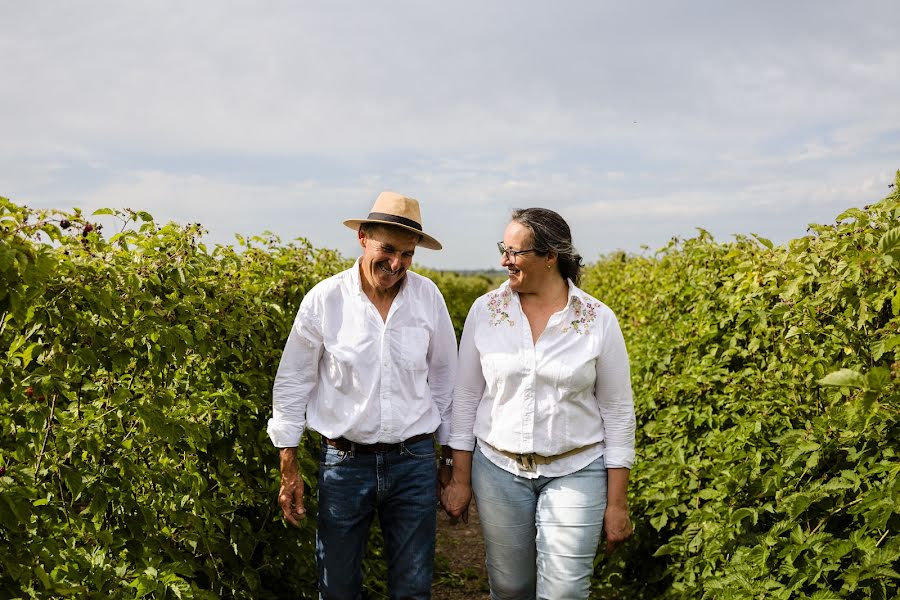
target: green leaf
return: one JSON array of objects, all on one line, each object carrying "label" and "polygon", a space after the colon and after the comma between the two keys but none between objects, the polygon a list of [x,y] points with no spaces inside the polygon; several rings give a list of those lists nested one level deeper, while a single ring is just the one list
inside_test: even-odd
[{"label": "green leaf", "polygon": [[892,255],[896,254],[900,255],[900,227],[896,227],[885,232],[879,240],[878,247],[882,253]]},{"label": "green leaf", "polygon": [[112,215],[116,214],[116,211],[112,209],[108,208],[102,208],[95,210],[92,214],[93,216],[102,215]]},{"label": "green leaf", "polygon": [[666,513],[662,513],[650,519],[651,526],[658,531],[662,529],[666,525],[668,521],[668,517]]},{"label": "green leaf", "polygon": [[741,523],[746,518],[751,518],[751,524],[756,526],[758,519],[758,515],[757,511],[751,508],[745,507],[737,510],[731,515],[731,522],[737,524]]},{"label": "green leaf", "polygon": [[900,335],[891,335],[875,342],[872,346],[872,355],[874,361],[879,361],[885,353],[892,351],[900,345]]},{"label": "green leaf", "polygon": [[42,565],[39,564],[34,566],[34,572],[37,576],[42,586],[46,589],[51,589],[51,583],[48,575],[46,571]]},{"label": "green leaf", "polygon": [[768,239],[763,237],[756,234],[751,234],[759,243],[770,250],[774,248],[774,244]]},{"label": "green leaf", "polygon": [[76,499],[84,486],[81,473],[76,470],[66,466],[60,466],[60,474],[67,487]]},{"label": "green leaf", "polygon": [[715,489],[709,488],[703,488],[698,494],[699,498],[706,500],[718,499],[722,498],[724,494],[720,491]]},{"label": "green leaf", "polygon": [[846,210],[840,214],[836,217],[836,221],[839,222],[849,219],[853,219],[857,221],[868,221],[868,215],[862,210],[858,208],[851,208]]},{"label": "green leaf", "polygon": [[868,383],[866,377],[859,372],[849,369],[841,369],[838,371],[833,372],[818,380],[819,384],[825,386],[834,386],[858,388],[866,388]]},{"label": "green leaf", "polygon": [[881,390],[890,385],[891,379],[891,373],[889,369],[884,367],[876,367],[871,369],[866,376],[867,386],[868,389],[877,391]]}]

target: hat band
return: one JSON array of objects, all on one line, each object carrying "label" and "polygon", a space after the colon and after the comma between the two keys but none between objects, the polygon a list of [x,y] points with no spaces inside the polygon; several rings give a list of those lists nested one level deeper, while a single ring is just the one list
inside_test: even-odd
[{"label": "hat band", "polygon": [[366,220],[385,221],[400,224],[417,230],[422,232],[422,228],[421,224],[413,220],[403,217],[386,213],[374,212],[370,212]]}]

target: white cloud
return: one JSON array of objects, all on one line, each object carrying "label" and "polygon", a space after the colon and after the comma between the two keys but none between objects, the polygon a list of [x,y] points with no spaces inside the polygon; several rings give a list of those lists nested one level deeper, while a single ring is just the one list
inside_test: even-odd
[{"label": "white cloud", "polygon": [[773,237],[801,234],[806,222],[876,199],[900,163],[900,43],[894,30],[900,8],[894,1],[849,5],[812,3],[566,3],[565,9],[542,2],[506,2],[320,4],[135,1],[124,4],[82,0],[77,3],[8,3],[0,8],[4,29],[0,36],[0,194],[42,205],[133,206],[163,217],[207,224],[220,238],[280,229],[332,245],[344,242],[329,225],[344,218],[342,210],[365,209],[381,188],[417,195],[447,249],[433,263],[456,267],[493,264],[493,254],[482,259],[483,240],[495,240],[512,206],[546,205],[576,220],[588,256],[614,248],[657,244],[698,224],[726,234],[753,227]]}]

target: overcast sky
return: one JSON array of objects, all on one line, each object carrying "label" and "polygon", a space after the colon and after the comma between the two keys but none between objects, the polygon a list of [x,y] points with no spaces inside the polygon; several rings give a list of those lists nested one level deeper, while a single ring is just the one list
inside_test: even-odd
[{"label": "overcast sky", "polygon": [[615,249],[659,248],[673,235],[690,236],[701,226],[723,241],[738,233],[757,233],[780,243],[804,234],[809,222],[831,222],[840,211],[884,198],[900,162],[900,2],[617,2],[233,1],[0,1],[0,195],[33,207],[128,207],[149,211],[158,221],[200,222],[210,231],[207,242],[233,243],[235,233],[253,235],[269,230],[287,239],[302,236],[355,257],[355,235],[339,223],[366,215],[379,191],[391,189],[421,200],[425,230],[444,243],[445,251],[417,251],[417,261],[434,268],[477,268],[499,266],[495,247],[513,207],[544,206],[558,211],[572,224],[576,246],[589,262]]}]

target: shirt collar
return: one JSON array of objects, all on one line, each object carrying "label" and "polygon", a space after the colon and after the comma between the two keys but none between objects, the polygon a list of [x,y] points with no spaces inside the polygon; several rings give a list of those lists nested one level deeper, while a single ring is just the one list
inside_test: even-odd
[{"label": "shirt collar", "polygon": [[362,287],[361,282],[360,270],[361,266],[361,258],[359,256],[350,271],[351,287],[359,298],[364,298],[365,294]]},{"label": "shirt collar", "polygon": [[567,310],[571,308],[574,302],[585,303],[585,293],[576,286],[572,281],[573,280],[567,278],[566,280],[568,287],[568,294],[566,308]]},{"label": "shirt collar", "polygon": [[[571,279],[567,278],[566,280],[568,288],[567,295],[567,301],[565,309],[567,310],[572,307],[573,302],[577,301],[583,304],[586,302],[586,294],[573,283]],[[514,298],[517,303],[520,301],[518,294],[513,292],[509,287],[509,283],[508,280],[503,282],[497,290],[501,293],[508,293]]]}]

